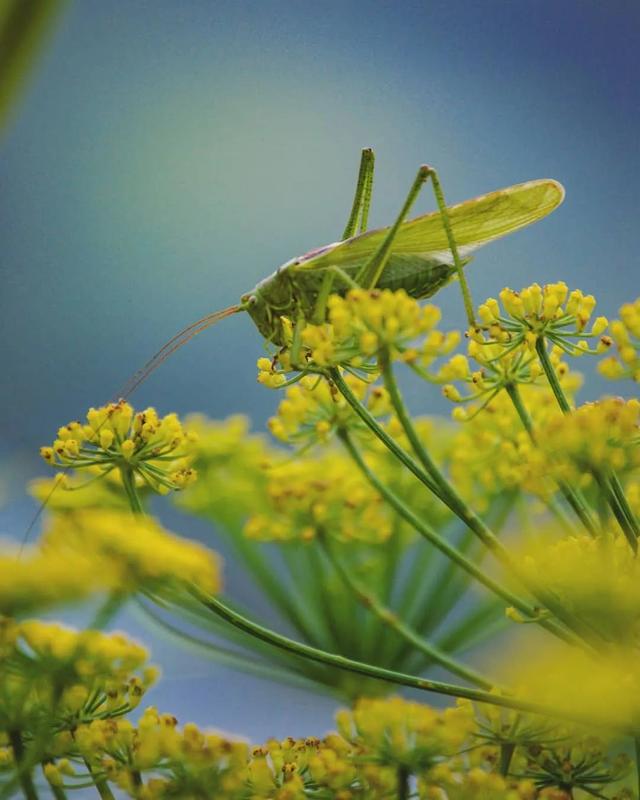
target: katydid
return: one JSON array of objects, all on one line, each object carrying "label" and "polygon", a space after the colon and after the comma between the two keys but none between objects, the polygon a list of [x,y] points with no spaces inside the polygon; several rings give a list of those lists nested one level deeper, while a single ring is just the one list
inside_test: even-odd
[{"label": "katydid", "polygon": [[[158,366],[172,353],[199,333],[222,319],[242,311],[248,312],[262,336],[276,345],[285,344],[281,318],[286,317],[296,325],[307,322],[321,323],[326,319],[327,300],[332,293],[345,294],[352,288],[404,289],[411,296],[417,299],[430,297],[455,276],[460,279],[468,320],[473,324],[473,309],[462,270],[472,252],[487,243],[539,220],[555,209],[564,199],[564,189],[558,182],[548,179],[530,181],[505,188],[447,207],[437,173],[431,166],[421,166],[395,222],[389,227],[366,231],[373,185],[374,152],[367,148],[362,151],[356,189],[350,215],[341,239],[288,261],[241,298],[240,304],[209,314],[178,333],[129,381],[122,394],[125,398]],[[424,184],[430,179],[438,210],[409,220],[408,216]]]}]

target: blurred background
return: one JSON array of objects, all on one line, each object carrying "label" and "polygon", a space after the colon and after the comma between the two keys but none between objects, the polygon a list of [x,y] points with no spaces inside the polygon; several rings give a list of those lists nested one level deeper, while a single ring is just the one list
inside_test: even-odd
[{"label": "blurred background", "polygon": [[[637,296],[640,86],[637,64],[640,6],[636,0],[425,0],[421,2],[172,0],[84,0],[66,5],[42,50],[0,140],[0,324],[3,387],[0,420],[0,535],[20,539],[37,508],[24,491],[27,479],[47,472],[37,455],[39,445],[50,443],[59,425],[112,398],[129,375],[177,330],[208,312],[235,303],[241,294],[289,258],[338,238],[350,207],[360,148],[372,145],[377,153],[377,178],[371,222],[388,225],[397,212],[420,162],[438,167],[450,203],[530,178],[554,177],[566,185],[567,201],[551,218],[479,253],[468,273],[476,303],[503,288],[561,279],[598,297],[600,314],[613,315],[621,303]],[[252,737],[321,734],[331,726],[335,702],[227,670],[148,633],[135,617],[125,613],[117,622],[149,643],[165,677],[147,700],[179,717]],[[138,390],[133,403],[181,413],[198,410],[218,419],[242,411],[260,431],[280,398],[254,381],[262,343],[249,318],[240,315],[207,332],[176,354]],[[409,386],[410,406],[421,413],[446,413],[437,391]],[[447,328],[464,323],[456,285],[439,294]],[[206,526],[166,512],[166,524],[186,534],[206,539]],[[252,590],[228,562],[227,581],[231,596],[248,597]],[[434,206],[426,192],[420,210]]]}]

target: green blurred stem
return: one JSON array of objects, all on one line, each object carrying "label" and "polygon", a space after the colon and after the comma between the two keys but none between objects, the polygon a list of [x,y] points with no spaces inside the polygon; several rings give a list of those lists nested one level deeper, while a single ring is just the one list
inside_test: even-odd
[{"label": "green blurred stem", "polygon": [[[388,359],[383,356],[380,365],[387,390],[396,413],[413,447],[417,450],[420,459],[427,469],[436,486],[432,491],[469,527],[495,556],[543,606],[548,606],[548,599],[541,594],[521,572],[507,551],[484,521],[469,507],[443,475],[433,461],[419,438],[403,401]],[[408,454],[390,437],[351,391],[336,368],[331,368],[330,373],[332,379],[349,404],[376,436],[425,484],[431,488],[423,479],[424,473]],[[530,611],[523,612],[532,617],[544,627],[567,640],[567,634],[552,621]],[[521,606],[514,606],[521,611],[522,600]]]},{"label": "green blurred stem", "polygon": [[424,639],[398,617],[393,611],[383,604],[355,577],[351,571],[335,554],[331,546],[324,535],[321,538],[321,543],[331,563],[344,582],[359,601],[385,624],[440,666],[470,682],[490,691],[496,685],[471,668],[466,666]]},{"label": "green blurred stem", "polygon": [[450,697],[461,697],[478,702],[526,711],[536,714],[558,716],[553,710],[514,697],[496,694],[480,689],[432,680],[365,663],[298,642],[259,624],[243,616],[228,606],[219,598],[205,595],[194,589],[194,594],[205,607],[235,627],[273,646],[305,658],[372,678]]},{"label": "green blurred stem", "polygon": [[119,468],[123,484],[131,509],[134,514],[144,514],[144,510],[142,506],[135,487],[135,473],[132,467],[128,465],[124,465]]},{"label": "green blurred stem", "polygon": [[418,437],[401,395],[388,360],[382,355],[380,365],[385,385],[398,418],[409,440],[426,472],[386,432],[353,393],[343,379],[337,368],[329,369],[330,377],[355,412],[377,437],[406,467],[462,520],[505,565],[510,566],[511,560],[506,550],[488,527],[467,505],[444,477]]},{"label": "green blurred stem", "polygon": [[[609,505],[632,549],[636,553],[638,549],[637,539],[640,535],[640,526],[636,517],[629,505],[626,496],[617,476],[613,472],[607,476],[603,476],[598,472],[594,471],[594,476],[604,494]],[[560,408],[565,415],[571,413],[571,407],[561,385],[556,371],[549,357],[544,336],[539,336],[536,342],[536,351],[543,369]]]},{"label": "green blurred stem", "polygon": [[397,796],[398,800],[407,800],[410,796],[410,782],[409,784],[410,774],[406,767],[400,766],[397,770]]},{"label": "green blurred stem", "polygon": [[499,770],[501,775],[506,776],[508,775],[509,770],[512,758],[514,754],[516,745],[512,742],[505,742],[500,745],[500,761]]},{"label": "green blurred stem", "polygon": [[[558,479],[558,485],[567,502],[593,538],[598,535],[598,528],[585,499],[581,492],[572,487],[564,481]],[[517,384],[507,384],[505,388],[520,419],[532,442],[536,444],[536,438],[531,418],[523,403]],[[553,513],[561,513],[560,509],[553,506],[551,501],[547,501]]]},{"label": "green blurred stem", "polygon": [[[235,627],[269,644],[308,659],[347,671],[396,684],[453,697],[457,697],[555,718],[567,719],[593,725],[593,720],[586,715],[576,714],[568,715],[563,711],[557,710],[508,695],[495,694],[484,690],[423,678],[358,661],[298,642],[265,627],[241,615],[216,597],[206,595],[193,586],[194,596],[210,611]],[[624,733],[629,734],[628,730],[624,728]]]},{"label": "green blurred stem", "polygon": [[83,759],[86,767],[93,780],[97,791],[100,796],[101,800],[116,800],[116,799],[107,783],[103,778],[97,777],[90,763],[87,759]]},{"label": "green blurred stem", "polygon": [[5,128],[11,113],[25,81],[31,71],[46,38],[52,29],[56,17],[66,4],[66,0],[4,0],[0,5],[0,133]]},{"label": "green blurred stem", "polygon": [[25,758],[25,751],[22,736],[19,730],[12,730],[8,732],[8,737],[15,761],[17,769],[18,777],[23,794],[26,800],[38,800],[38,796],[33,781],[30,766]]},{"label": "green blurred stem", "polygon": [[419,517],[372,472],[346,431],[342,431],[339,435],[345,446],[359,468],[371,484],[391,506],[420,534],[449,558],[474,577],[477,581],[532,620],[537,622],[559,638],[570,643],[576,643],[575,637],[552,620],[541,618],[533,607],[487,575],[469,559],[437,534],[427,522]]}]

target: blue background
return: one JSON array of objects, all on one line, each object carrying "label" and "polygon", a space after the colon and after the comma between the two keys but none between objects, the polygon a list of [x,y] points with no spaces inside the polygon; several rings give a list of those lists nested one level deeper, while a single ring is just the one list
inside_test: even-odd
[{"label": "blue background", "polygon": [[[378,165],[372,224],[386,224],[394,217],[420,162],[437,165],[450,203],[528,178],[555,177],[568,189],[564,206],[547,220],[481,252],[468,273],[477,303],[503,287],[562,279],[598,296],[600,313],[612,315],[620,303],[638,295],[636,257],[640,182],[638,149],[640,86],[637,65],[640,6],[635,0],[448,0],[444,2],[297,2],[81,0],[70,8],[45,54],[0,151],[0,235],[2,376],[0,534],[21,536],[35,507],[23,493],[26,478],[46,471],[34,455],[62,423],[111,398],[130,373],[179,328],[208,312],[226,306],[288,258],[337,238],[345,223],[361,146],[374,146]],[[230,672],[147,635],[135,618],[120,621],[150,642],[166,676],[148,700],[180,716],[260,739],[272,735],[323,733],[330,725],[335,703]],[[134,402],[182,412],[201,410],[216,418],[245,411],[261,429],[279,397],[256,384],[254,362],[262,345],[249,319],[238,315],[181,350],[139,390]],[[455,285],[439,295],[448,328],[462,323],[461,303]],[[427,412],[444,410],[438,395],[411,389],[412,407]],[[229,565],[230,590],[238,596],[249,591]],[[434,206],[426,195],[420,208]]]}]

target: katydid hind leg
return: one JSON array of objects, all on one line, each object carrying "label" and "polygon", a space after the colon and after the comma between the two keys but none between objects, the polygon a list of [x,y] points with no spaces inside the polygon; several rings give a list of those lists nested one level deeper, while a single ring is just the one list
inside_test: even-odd
[{"label": "katydid hind leg", "polygon": [[362,152],[354,199],[349,218],[342,235],[341,240],[349,239],[358,232],[364,232],[367,222],[373,185],[374,155],[372,148],[365,148]]},{"label": "katydid hind leg", "polygon": [[465,309],[470,327],[475,327],[475,319],[473,305],[470,292],[463,268],[464,265],[460,257],[443,192],[437,172],[434,168],[428,167],[430,177],[435,199],[447,240],[462,292]]},{"label": "katydid hind leg", "polygon": [[396,220],[389,230],[385,238],[369,260],[362,266],[355,279],[357,284],[362,287],[371,289],[376,286],[387,264],[395,238],[401,226],[406,219],[422,188],[430,174],[430,167],[421,166],[398,216]]}]

